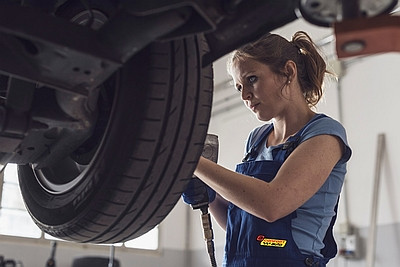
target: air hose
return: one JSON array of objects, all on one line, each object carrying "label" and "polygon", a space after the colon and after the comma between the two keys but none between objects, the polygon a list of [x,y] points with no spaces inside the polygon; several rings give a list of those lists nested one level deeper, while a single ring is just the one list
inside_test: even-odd
[{"label": "air hose", "polygon": [[202,212],[201,217],[203,228],[204,234],[204,238],[206,242],[207,248],[207,252],[208,252],[212,267],[217,267],[216,259],[215,257],[215,253],[214,240],[213,242],[214,236],[212,226],[210,213],[208,211],[208,207],[209,206],[200,208],[201,212]]}]

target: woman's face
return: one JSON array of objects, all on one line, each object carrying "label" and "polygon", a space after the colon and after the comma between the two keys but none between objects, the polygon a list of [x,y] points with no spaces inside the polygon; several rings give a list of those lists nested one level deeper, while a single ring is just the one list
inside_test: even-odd
[{"label": "woman's face", "polygon": [[235,87],[241,94],[241,96],[245,104],[251,111],[255,113],[258,119],[262,121],[268,121],[280,115],[285,110],[285,101],[283,88],[287,82],[285,78],[272,72],[269,66],[252,59],[248,59],[235,62],[232,67],[232,75]]}]

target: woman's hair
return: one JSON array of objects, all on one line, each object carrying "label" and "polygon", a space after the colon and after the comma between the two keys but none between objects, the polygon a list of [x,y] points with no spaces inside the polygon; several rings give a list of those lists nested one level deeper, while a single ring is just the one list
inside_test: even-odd
[{"label": "woman's hair", "polygon": [[317,50],[316,46],[307,33],[298,30],[293,36],[291,42],[278,35],[274,34],[268,34],[253,42],[245,45],[234,51],[228,61],[228,71],[230,74],[234,63],[250,58],[267,65],[277,74],[289,78],[289,74],[284,72],[284,68],[288,60],[292,60],[296,64],[297,68],[298,80],[305,99],[309,106],[315,106],[321,98],[323,93],[322,86],[325,73],[329,73],[326,69],[326,64],[324,60]]}]

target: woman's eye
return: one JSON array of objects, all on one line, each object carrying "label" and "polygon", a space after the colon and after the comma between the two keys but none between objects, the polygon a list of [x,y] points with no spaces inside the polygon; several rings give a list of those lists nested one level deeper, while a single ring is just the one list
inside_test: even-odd
[{"label": "woman's eye", "polygon": [[251,76],[247,78],[249,79],[248,80],[250,84],[252,84],[256,82],[257,81],[257,77],[255,76]]},{"label": "woman's eye", "polygon": [[236,85],[236,89],[239,93],[240,92],[242,91],[242,86],[240,85]]}]

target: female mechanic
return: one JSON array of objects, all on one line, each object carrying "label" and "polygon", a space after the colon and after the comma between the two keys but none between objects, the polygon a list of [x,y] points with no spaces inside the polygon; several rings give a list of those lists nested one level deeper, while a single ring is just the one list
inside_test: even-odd
[{"label": "female mechanic", "polygon": [[[346,164],[352,153],[347,141],[345,129],[339,122],[323,114],[318,114],[314,110],[323,93],[322,88],[324,77],[328,72],[324,61],[310,37],[304,32],[296,32],[290,41],[276,34],[267,34],[255,42],[247,44],[233,52],[228,64],[228,70],[245,105],[255,114],[258,119],[267,123],[253,130],[248,137],[245,156],[242,163],[238,164],[234,172],[201,157],[194,174],[211,188],[210,192],[216,191],[216,196],[210,204],[210,210],[214,218],[226,231],[224,266],[235,267],[282,266],[286,267],[305,266],[325,266],[329,260],[335,256],[337,249],[332,230],[336,218],[337,206],[346,171]],[[190,192],[184,192],[184,199],[190,199]]]}]

